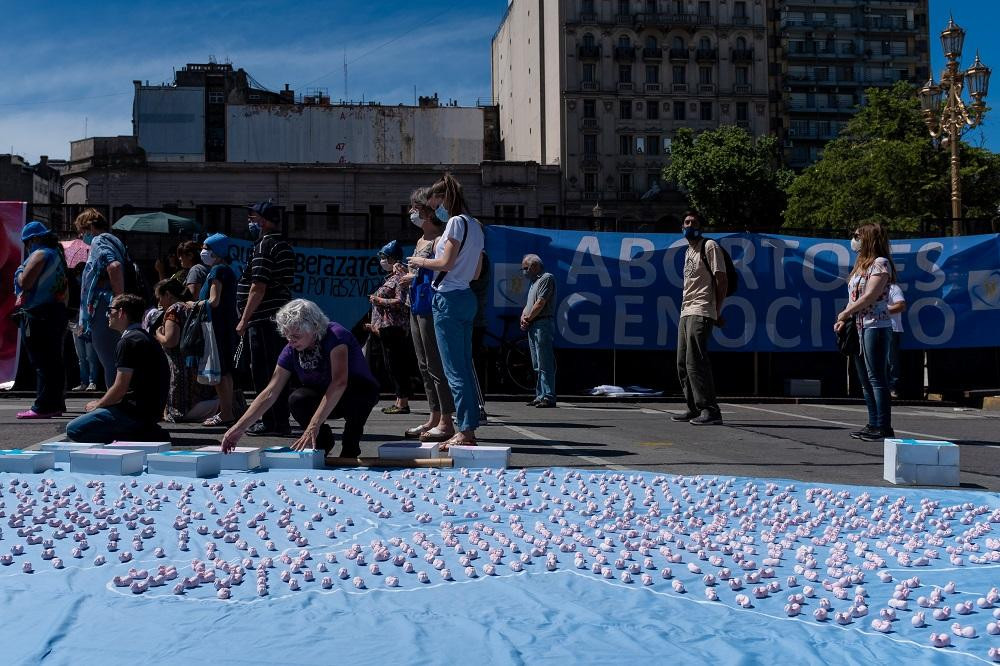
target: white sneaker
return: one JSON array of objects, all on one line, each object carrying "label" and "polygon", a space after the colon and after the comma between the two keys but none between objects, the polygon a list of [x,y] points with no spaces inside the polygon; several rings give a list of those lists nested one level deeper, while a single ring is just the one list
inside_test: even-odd
[{"label": "white sneaker", "polygon": [[83,384],[81,384],[71,389],[71,391],[75,392],[87,390],[87,386]]},{"label": "white sneaker", "polygon": [[87,387],[86,390],[89,391],[94,391],[98,390],[96,383],[91,382]]}]

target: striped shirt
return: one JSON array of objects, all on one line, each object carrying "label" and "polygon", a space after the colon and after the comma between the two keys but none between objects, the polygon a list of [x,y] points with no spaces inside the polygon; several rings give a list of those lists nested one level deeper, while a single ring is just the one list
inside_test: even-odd
[{"label": "striped shirt", "polygon": [[247,323],[255,323],[270,320],[278,310],[291,299],[291,291],[294,277],[296,258],[291,246],[279,234],[271,234],[263,237],[253,247],[245,269],[242,274],[237,287],[237,307],[242,316],[248,300],[252,283],[263,283],[266,287],[264,298]]}]

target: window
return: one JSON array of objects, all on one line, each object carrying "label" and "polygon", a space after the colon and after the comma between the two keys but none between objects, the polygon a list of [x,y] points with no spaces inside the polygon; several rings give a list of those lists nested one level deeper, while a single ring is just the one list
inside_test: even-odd
[{"label": "window", "polygon": [[738,85],[749,85],[749,68],[744,66],[740,66],[735,69],[735,83]]},{"label": "window", "polygon": [[619,83],[632,83],[632,78],[631,76],[632,72],[632,65],[619,65],[618,77]]},{"label": "window", "polygon": [[588,193],[594,193],[597,189],[597,173],[587,172],[582,175],[584,175],[584,191]]},{"label": "window", "polygon": [[632,135],[620,135],[620,149],[619,151],[621,155],[628,155],[632,154]]},{"label": "window", "polygon": [[702,37],[699,41],[699,47],[698,45],[699,50],[711,50],[711,40],[707,37]]},{"label": "window", "polygon": [[648,36],[645,41],[645,49],[655,50],[658,48],[658,44],[657,39],[653,36]]},{"label": "window", "polygon": [[305,231],[307,227],[307,223],[306,206],[302,204],[295,204],[293,207],[293,229],[296,231]]},{"label": "window", "polygon": [[626,35],[621,35],[618,40],[618,47],[624,49],[631,48],[631,42],[630,38]]},{"label": "window", "polygon": [[586,47],[595,47],[595,36],[591,33],[585,33],[582,39],[582,45]]},{"label": "window", "polygon": [[593,156],[597,154],[597,135],[591,134],[586,134],[583,138],[584,156]]},{"label": "window", "polygon": [[583,118],[596,118],[596,101],[592,99],[587,99],[583,101]]},{"label": "window", "polygon": [[747,18],[747,9],[746,2],[742,0],[739,0],[735,2],[734,1],[733,14],[735,18]]},{"label": "window", "polygon": [[747,50],[747,42],[745,38],[741,36],[736,39],[736,50],[743,51]]},{"label": "window", "polygon": [[630,0],[618,0],[618,15],[628,15],[630,12]]},{"label": "window", "polygon": [[657,135],[650,135],[646,137],[646,147],[648,155],[658,155],[660,152],[660,137]]},{"label": "window", "polygon": [[223,104],[225,101],[225,97],[224,92],[220,91],[212,91],[208,93],[208,104]]},{"label": "window", "polygon": [[645,136],[637,136],[635,139],[635,151],[637,155],[641,155],[645,154],[646,150]]},{"label": "window", "polygon": [[620,191],[623,193],[629,193],[633,192],[633,188],[632,173],[621,173],[619,181]]},{"label": "window", "polygon": [[657,9],[657,4],[656,0],[646,0],[645,5],[645,11],[648,13],[656,13]]},{"label": "window", "polygon": [[582,78],[583,82],[588,83],[595,83],[596,65],[592,63],[584,63],[582,73]]},{"label": "window", "polygon": [[712,120],[713,116],[712,107],[712,102],[704,101],[700,103],[700,119],[703,121],[708,121]]},{"label": "window", "polygon": [[712,68],[703,66],[699,68],[699,83],[705,85],[712,84]]},{"label": "window", "polygon": [[736,120],[739,122],[744,122],[748,121],[749,117],[749,104],[746,102],[737,102],[735,106],[736,110]]},{"label": "window", "polygon": [[648,84],[655,84],[659,82],[659,66],[655,65],[646,65],[645,72],[645,82]]},{"label": "window", "polygon": [[679,50],[686,50],[687,47],[682,37],[673,37],[673,44],[672,48]]},{"label": "window", "polygon": [[647,100],[646,107],[646,118],[649,120],[655,120],[659,119],[659,103],[655,100]]},{"label": "window", "polygon": [[711,16],[710,2],[706,0],[701,0],[698,4],[698,14],[699,18],[706,19]]},{"label": "window", "polygon": [[631,100],[621,100],[619,104],[619,115],[620,119],[624,120],[628,120],[632,119],[632,104]]},{"label": "window", "polygon": [[326,229],[329,231],[335,231],[339,229],[340,223],[339,215],[340,213],[340,204],[327,204],[326,209]]},{"label": "window", "polygon": [[685,103],[681,101],[678,101],[673,104],[674,120],[686,120],[686,108]]},{"label": "window", "polygon": [[674,84],[686,84],[686,67],[682,65],[676,65],[672,67],[672,79]]},{"label": "window", "polygon": [[594,0],[583,0],[581,12],[585,13],[594,14]]}]

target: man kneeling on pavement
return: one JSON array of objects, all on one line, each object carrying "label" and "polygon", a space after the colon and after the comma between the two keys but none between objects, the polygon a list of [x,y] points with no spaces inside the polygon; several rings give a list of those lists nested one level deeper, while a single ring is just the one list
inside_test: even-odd
[{"label": "man kneeling on pavement", "polygon": [[147,441],[167,441],[170,437],[157,423],[162,419],[167,400],[170,376],[167,361],[161,346],[150,334],[140,327],[146,306],[140,297],[130,294],[122,294],[114,297],[108,309],[108,323],[110,328],[121,333],[115,352],[116,375],[113,383],[102,398],[86,403],[86,413],[67,423],[66,434],[70,440],[79,442],[108,443],[118,440]]}]

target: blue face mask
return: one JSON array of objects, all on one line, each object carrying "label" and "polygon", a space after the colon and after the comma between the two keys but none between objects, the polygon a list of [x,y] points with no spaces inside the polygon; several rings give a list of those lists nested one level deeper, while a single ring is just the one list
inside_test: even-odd
[{"label": "blue face mask", "polygon": [[92,243],[94,239],[94,235],[90,232],[87,232],[83,234],[82,238],[83,242],[84,242],[88,245],[92,244]]},{"label": "blue face mask", "polygon": [[443,204],[439,204],[435,212],[436,216],[441,222],[446,224],[449,220],[450,216],[448,212],[445,208]]},{"label": "blue face mask", "polygon": [[251,238],[255,240],[260,237],[261,229],[260,224],[254,221],[250,221],[248,224],[248,232]]},{"label": "blue face mask", "polygon": [[682,229],[682,234],[685,239],[697,239],[701,237],[702,233],[701,229],[694,227],[686,227]]}]

